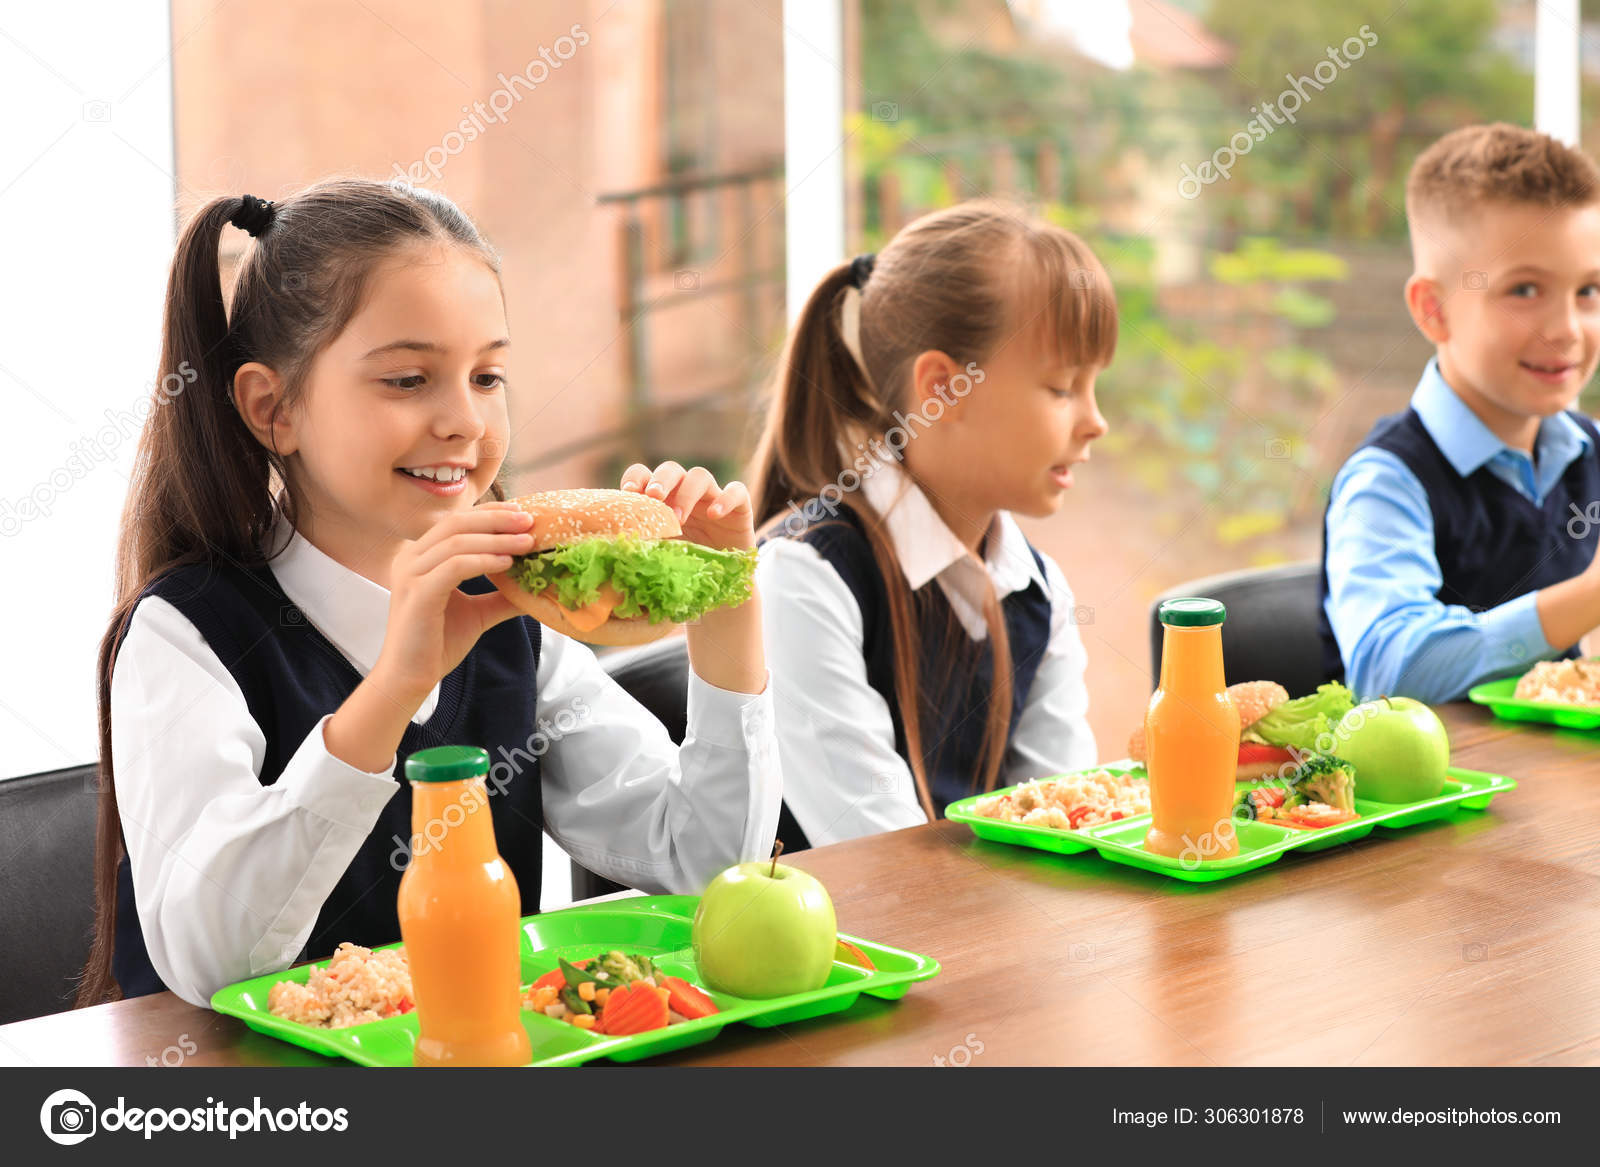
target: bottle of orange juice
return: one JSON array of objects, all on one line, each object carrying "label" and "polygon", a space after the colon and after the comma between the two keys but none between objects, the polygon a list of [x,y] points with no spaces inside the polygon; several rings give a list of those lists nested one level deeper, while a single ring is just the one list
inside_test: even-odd
[{"label": "bottle of orange juice", "polygon": [[413,1058],[417,1066],[514,1066],[531,1060],[531,1044],[521,1021],[520,980],[520,898],[514,875],[497,852],[485,778],[491,762],[486,750],[451,745],[420,751],[408,757],[404,771],[413,788],[412,859],[399,884],[398,917],[412,977],[419,1031]]},{"label": "bottle of orange juice", "polygon": [[1238,712],[1226,690],[1220,635],[1226,612],[1223,603],[1201,597],[1165,601],[1157,613],[1164,627],[1160,682],[1149,703],[1146,716],[1147,766],[1153,822],[1144,842],[1146,850],[1188,863],[1237,856],[1239,847],[1231,818],[1240,732]]}]

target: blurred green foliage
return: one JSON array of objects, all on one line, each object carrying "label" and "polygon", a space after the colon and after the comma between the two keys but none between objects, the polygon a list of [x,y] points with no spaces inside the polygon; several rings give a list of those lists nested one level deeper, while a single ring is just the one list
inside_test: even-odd
[{"label": "blurred green foliage", "polygon": [[[1447,129],[1480,120],[1529,120],[1533,82],[1495,44],[1498,0],[1347,0],[1335,6],[1267,0],[1176,0],[1232,51],[1227,64],[1212,69],[1109,70],[1044,39],[991,37],[995,21],[1010,19],[1006,5],[963,0],[860,0],[862,110],[848,125],[862,183],[863,247],[880,247],[898,224],[928,210],[1001,187],[996,170],[1004,165],[1010,191],[1085,238],[1113,276],[1122,321],[1118,353],[1099,383],[1112,430],[1102,444],[1150,491],[1194,496],[1214,504],[1216,538],[1231,543],[1280,529],[1295,513],[1319,510],[1325,486],[1303,434],[1331,408],[1340,388],[1327,352],[1337,311],[1325,292],[1349,273],[1327,241],[1370,238],[1404,246],[1403,181],[1414,154]],[[1129,188],[1137,202],[1212,154],[1290,83],[1284,75],[1305,76],[1353,36],[1363,52],[1303,105],[1294,125],[1280,125],[1238,160],[1232,176],[1180,207],[1183,239],[1200,247],[1200,268],[1185,289],[1162,287],[1159,241],[1173,236],[1128,227]],[[1151,178],[1129,180],[1122,166],[1133,157]],[[1173,210],[1154,200],[1149,218],[1158,220]]]},{"label": "blurred green foliage", "polygon": [[[1155,271],[1155,247],[1148,238],[1105,235],[1079,217],[1075,227],[1105,264],[1117,290],[1121,328],[1116,359],[1099,380],[1102,408],[1116,419],[1102,445],[1145,487],[1156,494],[1194,495],[1215,505],[1214,533],[1224,544],[1279,530],[1296,511],[1317,502],[1304,477],[1315,472],[1309,445],[1299,437],[1331,401],[1339,385],[1328,357],[1299,342],[1299,332],[1333,322],[1334,308],[1315,286],[1345,278],[1344,260],[1328,252],[1285,248],[1271,238],[1249,238],[1234,252],[1212,254],[1209,267],[1218,285],[1218,311],[1204,316],[1162,311]],[[1046,215],[1059,222],[1066,218],[1050,207]]]}]

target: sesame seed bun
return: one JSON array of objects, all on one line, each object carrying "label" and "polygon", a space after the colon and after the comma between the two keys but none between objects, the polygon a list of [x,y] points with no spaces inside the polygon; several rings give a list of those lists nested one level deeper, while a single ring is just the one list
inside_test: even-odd
[{"label": "sesame seed bun", "polygon": [[1281,684],[1269,681],[1254,681],[1235,684],[1228,687],[1228,693],[1240,713],[1241,728],[1247,729],[1276,708],[1289,700],[1289,694]]},{"label": "sesame seed bun", "polygon": [[534,493],[507,500],[508,505],[516,506],[534,517],[534,552],[549,550],[576,542],[586,537],[631,534],[645,541],[679,537],[683,531],[671,508],[664,502],[638,492],[606,489],[569,489]]},{"label": "sesame seed bun", "polygon": [[[570,545],[586,538],[632,535],[644,541],[681,537],[682,529],[670,506],[638,492],[606,489],[567,489],[528,494],[506,501],[533,516],[534,553]],[[553,592],[531,593],[503,572],[488,577],[495,587],[517,607],[547,627],[573,639],[599,646],[636,646],[659,640],[677,631],[682,626],[666,621],[651,623],[647,617],[609,617],[597,627],[582,631],[569,619],[570,613],[553,599]]]}]

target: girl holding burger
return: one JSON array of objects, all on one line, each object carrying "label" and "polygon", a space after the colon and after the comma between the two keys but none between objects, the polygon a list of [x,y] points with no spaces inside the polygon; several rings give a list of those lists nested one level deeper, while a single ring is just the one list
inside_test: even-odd
[{"label": "girl holding burger", "polygon": [[[715,559],[753,546],[751,508],[744,487],[674,464],[629,468],[605,515],[571,504],[554,524],[543,506],[510,506],[497,480],[511,436],[504,388],[513,362],[496,256],[456,205],[427,189],[338,179],[274,204],[250,197],[214,199],[186,226],[170,271],[161,371],[193,367],[199,378],[155,409],[141,439],[118,551],[117,602],[98,659],[101,781],[96,936],[80,1003],[169,989],[199,1005],[223,985],[331,953],[342,940],[369,946],[398,939],[396,840],[411,837],[410,787],[396,778],[407,754],[440,743],[482,745],[510,780],[489,799],[498,845],[519,883],[524,915],[538,911],[543,832],[596,872],[643,889],[697,893],[723,867],[770,853],[780,801],[758,607],[744,575],[699,598],[714,609],[690,630],[689,735],[681,747],[602,671],[589,649],[523,616],[541,597],[497,590],[488,576],[529,570],[590,629],[645,615],[639,597],[662,595],[663,567],[635,591],[561,592],[571,554],[551,549],[574,532],[613,536],[649,521],[653,539],[680,531]],[[226,302],[218,273],[219,235],[231,225],[253,237]],[[679,587],[674,620],[702,614]]]}]

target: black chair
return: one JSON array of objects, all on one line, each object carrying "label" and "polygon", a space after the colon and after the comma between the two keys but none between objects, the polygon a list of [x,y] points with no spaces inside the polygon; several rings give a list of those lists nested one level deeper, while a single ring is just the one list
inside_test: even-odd
[{"label": "black chair", "polygon": [[1163,600],[1188,596],[1216,599],[1227,605],[1227,617],[1222,630],[1225,675],[1229,683],[1266,679],[1282,684],[1294,698],[1310,693],[1328,678],[1323,673],[1319,615],[1320,601],[1320,564],[1302,563],[1280,567],[1234,572],[1189,582],[1164,592],[1150,604],[1151,687],[1159,681],[1163,634],[1158,612]]},{"label": "black chair", "polygon": [[89,953],[94,919],[93,868],[97,812],[96,767],[83,766],[0,781],[0,1024],[71,1009],[81,971]]},{"label": "black chair", "polygon": [[[687,730],[687,690],[689,666],[686,643],[682,637],[674,637],[651,644],[603,654],[599,659],[609,675],[665,726],[673,742],[681,745]],[[572,864],[572,897],[577,900],[624,890],[623,886],[590,871],[574,860]]]}]

